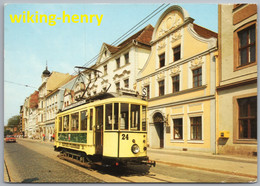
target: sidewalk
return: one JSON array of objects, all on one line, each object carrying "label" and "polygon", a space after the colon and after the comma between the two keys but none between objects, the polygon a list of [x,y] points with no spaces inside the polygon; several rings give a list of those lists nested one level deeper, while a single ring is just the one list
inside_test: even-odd
[{"label": "sidewalk", "polygon": [[154,149],[148,148],[148,155],[150,160],[156,161],[157,164],[166,164],[171,166],[175,166],[194,169],[199,170],[213,172],[217,173],[228,174],[253,178],[257,179],[257,157],[239,157],[219,155],[213,155],[210,153],[201,152],[183,151],[178,150],[158,149]]}]

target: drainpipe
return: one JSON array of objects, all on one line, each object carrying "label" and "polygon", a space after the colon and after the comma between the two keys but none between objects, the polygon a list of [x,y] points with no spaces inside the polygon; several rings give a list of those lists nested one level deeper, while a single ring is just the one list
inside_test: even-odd
[{"label": "drainpipe", "polygon": [[[216,148],[215,150],[215,154],[216,154],[220,153],[218,151],[218,142],[219,136],[218,138],[219,130],[219,102],[218,91],[216,87],[216,90],[215,92],[216,96],[216,100],[215,98],[216,102],[215,104],[216,106],[216,128],[215,132],[216,130],[215,139],[216,139],[215,144],[216,142],[215,146]],[[214,54],[216,62],[215,61],[216,69],[216,85],[217,88],[220,85],[219,78],[219,65],[218,52],[214,52],[216,53]]]}]

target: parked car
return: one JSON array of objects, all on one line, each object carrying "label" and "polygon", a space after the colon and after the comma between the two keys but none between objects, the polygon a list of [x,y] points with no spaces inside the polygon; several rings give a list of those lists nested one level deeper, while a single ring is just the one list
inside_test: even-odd
[{"label": "parked car", "polygon": [[16,138],[12,135],[7,135],[5,141],[7,142],[5,143],[12,142],[16,142]]}]

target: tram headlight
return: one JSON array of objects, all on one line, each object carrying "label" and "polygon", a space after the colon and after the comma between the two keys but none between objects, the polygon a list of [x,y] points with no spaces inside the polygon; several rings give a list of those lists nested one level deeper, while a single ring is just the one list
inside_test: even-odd
[{"label": "tram headlight", "polygon": [[134,154],[137,154],[140,150],[139,146],[136,144],[132,145],[132,148],[131,149]]}]

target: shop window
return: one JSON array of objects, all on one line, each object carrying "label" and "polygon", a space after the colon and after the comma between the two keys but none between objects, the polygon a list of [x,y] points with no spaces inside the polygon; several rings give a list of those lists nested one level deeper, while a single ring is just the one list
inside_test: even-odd
[{"label": "shop window", "polygon": [[106,104],[105,111],[105,129],[108,130],[112,130],[112,104]]},{"label": "shop window", "polygon": [[163,96],[164,94],[164,89],[165,85],[164,84],[164,80],[158,82],[159,86],[159,96]]},{"label": "shop window", "polygon": [[180,82],[179,75],[175,75],[177,76],[173,76],[172,79],[172,92],[174,93],[179,92],[179,86]]},{"label": "shop window", "polygon": [[88,121],[87,111],[82,111],[81,114],[81,129],[79,130],[87,130],[87,119]]},{"label": "shop window", "polygon": [[239,99],[237,100],[238,104],[238,120],[239,128],[238,126],[239,132],[239,139],[257,139],[257,97],[255,96],[253,97]]},{"label": "shop window", "polygon": [[78,131],[79,127],[79,113],[75,113],[71,114],[71,131]]},{"label": "shop window", "polygon": [[173,119],[174,131],[173,130],[174,139],[183,139],[183,122],[182,118],[178,119]]},{"label": "shop window", "polygon": [[193,87],[197,87],[202,86],[202,68],[200,68],[202,67],[198,68],[192,71],[193,73]]},{"label": "shop window", "polygon": [[160,55],[159,56],[159,68],[161,68],[165,66],[165,53],[164,53]]},{"label": "shop window", "polygon": [[174,57],[173,61],[178,61],[180,59],[181,55],[181,48],[182,47],[178,46],[174,48],[173,49],[173,59]]},{"label": "shop window", "polygon": [[190,136],[191,140],[202,140],[202,128],[201,117],[191,117],[190,120],[191,125]]}]

